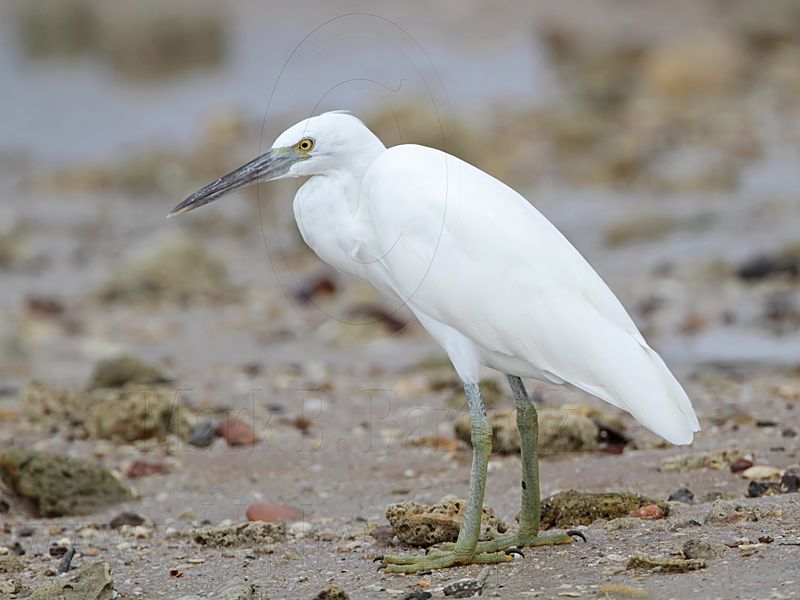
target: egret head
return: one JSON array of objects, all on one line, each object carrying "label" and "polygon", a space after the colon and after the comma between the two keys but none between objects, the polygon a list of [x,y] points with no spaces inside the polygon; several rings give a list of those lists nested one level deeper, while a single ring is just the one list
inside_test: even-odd
[{"label": "egret head", "polygon": [[378,138],[357,118],[347,112],[335,111],[306,119],[292,126],[279,135],[268,151],[237,169],[195,192],[175,207],[168,216],[178,215],[209,203],[234,190],[256,183],[291,177],[323,175],[338,171],[362,173],[385,148]]}]

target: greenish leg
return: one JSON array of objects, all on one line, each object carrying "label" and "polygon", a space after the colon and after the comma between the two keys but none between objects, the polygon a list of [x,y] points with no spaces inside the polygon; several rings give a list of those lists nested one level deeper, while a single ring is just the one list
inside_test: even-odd
[{"label": "greenish leg", "polygon": [[[514,396],[518,429],[520,436],[522,467],[520,522],[518,532],[498,536],[494,539],[486,542],[479,542],[476,546],[476,553],[489,553],[500,552],[513,548],[557,545],[571,543],[574,535],[583,537],[581,533],[570,532],[546,535],[539,535],[540,517],[540,492],[538,458],[538,416],[534,403],[528,395],[521,379],[516,376],[506,375]],[[449,545],[441,545],[445,550]]]},{"label": "greenish leg", "polygon": [[472,423],[471,437],[473,452],[469,492],[463,521],[457,541],[446,550],[436,550],[424,556],[411,557],[401,556],[387,556],[380,559],[387,572],[406,573],[442,568],[458,564],[468,564],[472,563],[489,564],[510,561],[511,557],[503,553],[476,555],[475,551],[479,536],[488,464],[488,458],[491,451],[491,428],[477,383],[466,383],[464,387],[469,405]]}]

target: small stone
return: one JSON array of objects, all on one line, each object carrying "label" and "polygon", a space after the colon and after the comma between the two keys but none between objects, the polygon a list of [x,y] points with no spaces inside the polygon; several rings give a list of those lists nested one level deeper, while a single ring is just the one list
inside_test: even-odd
[{"label": "small stone", "polygon": [[136,513],[126,511],[118,514],[110,521],[109,526],[113,529],[118,529],[124,525],[131,526],[139,526],[144,525],[149,522],[146,518]]},{"label": "small stone", "polygon": [[215,431],[217,435],[224,438],[229,446],[239,446],[252,445],[256,444],[259,440],[252,428],[248,423],[238,418],[230,418],[218,424]]},{"label": "small stone", "polygon": [[786,438],[792,438],[797,436],[797,431],[791,428],[785,428],[784,430],[783,428],[781,435]]},{"label": "small stone", "polygon": [[249,506],[246,511],[246,516],[249,521],[282,522],[296,521],[302,516],[301,512],[294,508],[283,504],[274,503],[260,502]]},{"label": "small stone", "polygon": [[694,493],[689,489],[685,487],[681,487],[669,496],[668,500],[673,501],[680,502],[688,504],[694,504]]},{"label": "small stone", "polygon": [[727,547],[723,544],[716,543],[705,540],[691,539],[684,542],[682,549],[682,555],[687,559],[714,559],[722,556],[727,552]]},{"label": "small stone", "polygon": [[664,510],[656,504],[650,504],[631,511],[630,516],[642,519],[661,519],[666,517]]},{"label": "small stone", "polygon": [[704,518],[704,524],[721,523],[729,523],[738,521],[748,517],[746,514],[740,511],[738,506],[733,502],[721,500],[717,500],[712,505],[710,509]]},{"label": "small stone", "polygon": [[[456,541],[464,516],[466,500],[447,498],[429,507],[412,501],[405,501],[388,505],[386,512],[386,516],[398,538],[405,543],[420,546],[429,546],[439,543]],[[497,533],[504,533],[507,529],[507,525],[495,515],[491,508],[484,506],[481,523],[481,539],[487,540]]]},{"label": "small stone", "polygon": [[196,447],[203,448],[210,446],[212,444],[215,437],[215,424],[210,421],[201,421],[194,426],[188,440],[188,443]]},{"label": "small stone", "polygon": [[225,582],[212,593],[211,598],[214,600],[253,600],[254,596],[254,590],[253,586],[243,580],[234,578]]},{"label": "small stone", "polygon": [[126,478],[139,478],[148,477],[154,475],[163,475],[169,472],[168,468],[162,463],[156,463],[139,460],[136,460],[131,464],[126,473]]},{"label": "small stone", "polygon": [[746,479],[765,481],[776,481],[780,479],[781,474],[781,470],[774,467],[763,465],[757,465],[749,468],[742,472],[742,477]]},{"label": "small stone", "polygon": [[30,526],[25,525],[20,527],[19,527],[17,531],[17,535],[21,537],[31,537],[35,532],[34,528]]},{"label": "small stone", "polygon": [[92,461],[28,450],[13,449],[0,454],[0,475],[18,495],[33,502],[41,516],[50,517],[91,513],[105,508],[110,505],[131,499],[131,494],[108,470]]},{"label": "small stone", "polygon": [[652,570],[667,573],[681,573],[693,571],[706,568],[706,561],[701,559],[665,558],[657,557],[641,553],[636,553],[631,557],[626,566],[626,570]]},{"label": "small stone", "polygon": [[730,471],[733,473],[740,473],[745,471],[753,466],[753,461],[751,460],[742,458],[735,461],[730,465]]},{"label": "small stone", "polygon": [[324,588],[315,596],[313,600],[349,600],[349,597],[340,585],[336,583],[331,583]]},{"label": "small stone", "polygon": [[456,598],[468,598],[476,595],[480,596],[483,592],[489,572],[489,567],[484,567],[475,579],[467,578],[463,578],[455,581],[444,586],[443,591],[444,595]]}]

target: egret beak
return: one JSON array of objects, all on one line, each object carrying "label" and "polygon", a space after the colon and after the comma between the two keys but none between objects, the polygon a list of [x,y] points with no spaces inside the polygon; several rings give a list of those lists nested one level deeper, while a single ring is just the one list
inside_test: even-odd
[{"label": "egret beak", "polygon": [[265,153],[228,174],[202,188],[189,196],[180,203],[169,213],[168,217],[179,215],[209,203],[232,191],[260,181],[268,181],[286,174],[292,165],[308,157],[299,154],[294,147],[285,147],[283,148],[272,148]]}]

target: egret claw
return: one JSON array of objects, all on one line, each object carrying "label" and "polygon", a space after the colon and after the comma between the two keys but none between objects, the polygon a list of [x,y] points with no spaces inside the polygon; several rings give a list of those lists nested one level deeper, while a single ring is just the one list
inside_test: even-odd
[{"label": "egret claw", "polygon": [[588,542],[586,537],[581,531],[577,530],[567,530],[566,533],[569,536],[575,538],[581,538],[584,542]]},{"label": "egret claw", "polygon": [[518,555],[523,558],[525,557],[524,553],[518,548],[516,547],[512,547],[505,550],[504,553],[509,556],[514,555]]},{"label": "egret claw", "polygon": [[372,562],[382,562],[384,558],[384,556],[382,555],[379,556],[374,558]]}]

